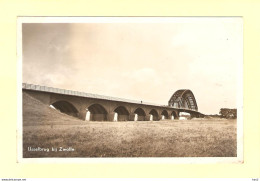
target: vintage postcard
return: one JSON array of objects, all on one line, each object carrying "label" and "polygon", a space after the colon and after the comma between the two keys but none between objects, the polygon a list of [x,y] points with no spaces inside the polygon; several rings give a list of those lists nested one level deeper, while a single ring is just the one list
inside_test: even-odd
[{"label": "vintage postcard", "polygon": [[18,17],[17,24],[18,77],[19,113],[17,126],[18,162],[100,162],[136,162],[197,163],[243,163],[243,157],[243,70],[243,21],[241,17]]}]

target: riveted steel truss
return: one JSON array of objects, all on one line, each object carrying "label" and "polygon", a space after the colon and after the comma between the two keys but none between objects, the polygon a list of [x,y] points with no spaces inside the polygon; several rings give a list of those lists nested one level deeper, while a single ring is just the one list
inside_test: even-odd
[{"label": "riveted steel truss", "polygon": [[198,111],[198,107],[196,101],[196,100],[191,90],[185,89],[180,89],[182,90],[178,90],[173,94],[168,103],[168,105],[175,108],[179,108],[193,110]]}]

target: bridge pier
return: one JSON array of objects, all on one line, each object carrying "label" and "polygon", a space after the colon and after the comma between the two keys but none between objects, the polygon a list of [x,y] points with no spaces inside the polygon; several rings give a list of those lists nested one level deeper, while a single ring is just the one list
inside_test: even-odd
[{"label": "bridge pier", "polygon": [[162,120],[162,115],[158,115],[158,120],[154,120],[157,121]]},{"label": "bridge pier", "polygon": [[85,121],[90,121],[90,118],[91,114],[89,110],[87,108],[86,110],[86,114]]},{"label": "bridge pier", "polygon": [[79,119],[86,120],[86,110],[83,110],[79,112],[78,117]]},{"label": "bridge pier", "polygon": [[146,115],[145,117],[145,121],[150,121],[151,115]]},{"label": "bridge pier", "polygon": [[114,111],[114,116],[113,121],[116,122],[117,122],[119,118],[119,114],[115,112]]},{"label": "bridge pier", "polygon": [[114,121],[114,112],[110,113],[108,113],[107,116],[107,121]]},{"label": "bridge pier", "polygon": [[130,115],[129,113],[129,121],[135,121],[135,113],[131,113]]}]

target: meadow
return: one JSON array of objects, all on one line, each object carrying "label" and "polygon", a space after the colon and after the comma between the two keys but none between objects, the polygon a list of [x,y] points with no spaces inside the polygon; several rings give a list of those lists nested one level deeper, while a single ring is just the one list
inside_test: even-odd
[{"label": "meadow", "polygon": [[[83,121],[78,119],[61,113],[52,109],[27,95],[23,95],[23,158],[46,157],[236,157],[237,144],[236,139],[236,120],[218,119],[204,119],[176,120],[125,122],[101,122]],[[39,148],[49,149],[49,151],[29,151],[30,148]],[[60,147],[65,148],[64,151],[59,151]],[[57,151],[52,151],[52,148],[57,148]]]}]

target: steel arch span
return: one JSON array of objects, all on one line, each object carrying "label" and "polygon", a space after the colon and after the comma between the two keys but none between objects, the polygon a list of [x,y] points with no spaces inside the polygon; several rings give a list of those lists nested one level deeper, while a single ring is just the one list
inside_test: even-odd
[{"label": "steel arch span", "polygon": [[171,107],[177,108],[186,109],[197,111],[198,111],[198,108],[196,100],[194,95],[191,90],[187,89],[180,89],[182,90],[177,90],[172,96],[168,102],[168,105]]}]

